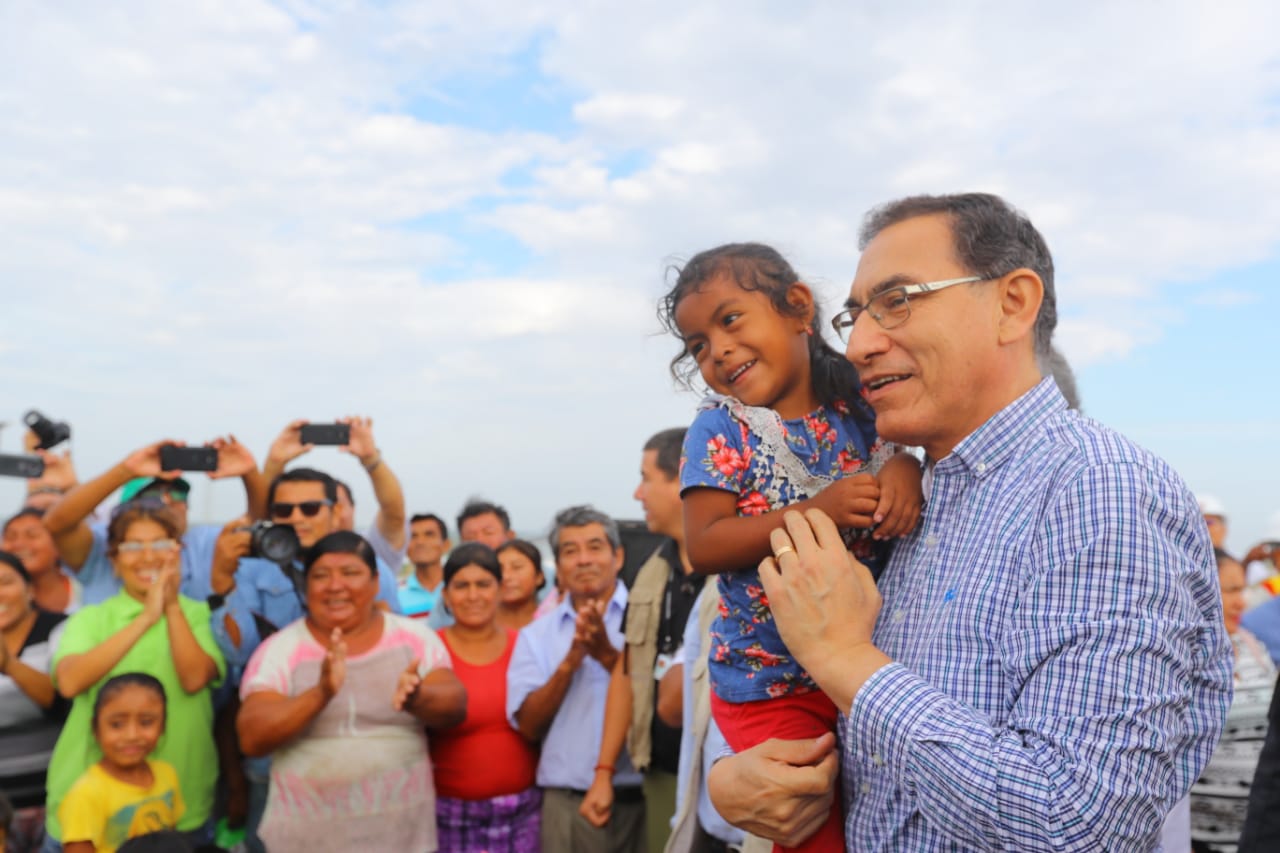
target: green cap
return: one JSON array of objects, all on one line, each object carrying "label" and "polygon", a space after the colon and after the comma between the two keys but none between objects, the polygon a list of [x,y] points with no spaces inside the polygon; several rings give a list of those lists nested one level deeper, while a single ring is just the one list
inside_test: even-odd
[{"label": "green cap", "polygon": [[141,477],[130,480],[122,487],[121,492],[120,502],[124,503],[137,498],[140,494],[153,485],[163,485],[175,491],[181,492],[184,496],[190,492],[190,484],[183,478],[166,479],[147,477]]}]

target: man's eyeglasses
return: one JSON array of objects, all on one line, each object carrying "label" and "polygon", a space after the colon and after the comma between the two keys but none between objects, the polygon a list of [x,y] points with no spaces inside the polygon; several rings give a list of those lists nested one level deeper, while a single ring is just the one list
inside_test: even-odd
[{"label": "man's eyeglasses", "polygon": [[117,552],[125,554],[140,554],[144,552],[167,552],[177,549],[181,544],[175,539],[161,539],[147,542],[137,541],[126,541],[119,544]]},{"label": "man's eyeglasses", "polygon": [[891,287],[876,294],[863,306],[848,304],[846,309],[833,317],[832,326],[842,341],[847,343],[854,325],[863,311],[867,311],[883,329],[891,329],[904,324],[910,315],[910,296],[932,292],[956,285],[989,280],[977,275],[939,281]]},{"label": "man's eyeglasses", "polygon": [[271,504],[270,511],[273,518],[282,519],[289,518],[296,507],[303,516],[308,518],[317,516],[323,507],[332,506],[334,501],[326,500],[306,501],[298,503],[276,502]]}]

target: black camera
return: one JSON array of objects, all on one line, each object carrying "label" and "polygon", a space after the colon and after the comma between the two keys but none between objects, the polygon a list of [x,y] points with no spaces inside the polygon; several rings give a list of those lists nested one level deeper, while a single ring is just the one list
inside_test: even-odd
[{"label": "black camera", "polygon": [[251,534],[250,556],[263,558],[280,566],[285,567],[290,565],[298,558],[301,548],[297,535],[292,526],[274,523],[266,520],[258,520],[245,529]]},{"label": "black camera", "polygon": [[53,421],[37,410],[33,409],[24,414],[24,422],[39,439],[38,449],[50,449],[59,444],[70,439],[71,431],[69,424],[64,421]]}]

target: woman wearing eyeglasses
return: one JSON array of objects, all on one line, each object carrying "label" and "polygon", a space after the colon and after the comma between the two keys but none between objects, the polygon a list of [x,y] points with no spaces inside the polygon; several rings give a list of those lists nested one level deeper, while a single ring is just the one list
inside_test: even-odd
[{"label": "woman wearing eyeglasses", "polygon": [[[107,552],[123,589],[102,603],[86,607],[69,618],[51,664],[54,683],[59,693],[73,700],[71,713],[56,746],[48,773],[47,834],[53,841],[62,837],[56,811],[72,783],[102,755],[91,735],[92,710],[99,687],[114,675],[141,671],[157,677],[165,688],[168,709],[165,735],[153,756],[174,765],[187,809],[177,829],[193,833],[193,839],[208,839],[218,765],[214,744],[211,687],[224,676],[224,662],[212,636],[208,606],[178,593],[180,555],[179,526],[170,510],[159,505],[137,502],[124,505],[108,525]],[[46,850],[57,848],[46,842]]]}]

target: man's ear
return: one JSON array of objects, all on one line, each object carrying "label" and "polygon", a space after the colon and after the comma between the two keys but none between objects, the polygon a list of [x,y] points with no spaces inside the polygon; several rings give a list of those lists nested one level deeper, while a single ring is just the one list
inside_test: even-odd
[{"label": "man's ear", "polygon": [[999,340],[1000,344],[1010,344],[1033,335],[1035,323],[1044,297],[1044,284],[1039,275],[1030,269],[1020,268],[1001,278],[998,284],[1000,296]]}]

